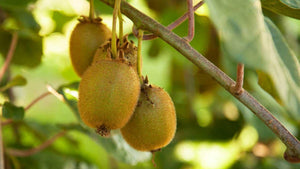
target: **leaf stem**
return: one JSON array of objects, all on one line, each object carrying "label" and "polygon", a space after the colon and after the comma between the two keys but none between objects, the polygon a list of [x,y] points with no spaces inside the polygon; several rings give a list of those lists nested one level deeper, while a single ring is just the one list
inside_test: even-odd
[{"label": "leaf stem", "polygon": [[137,59],[137,71],[141,84],[143,84],[142,73],[141,74],[142,68],[142,56],[141,52],[142,46],[143,34],[143,30],[139,29],[138,36],[138,44]]},{"label": "leaf stem", "polygon": [[[230,90],[231,86],[235,84],[235,81],[213,64],[197,51],[193,48],[184,40],[180,37],[172,32],[170,30],[154,20],[136,9],[129,4],[123,0],[122,5],[121,12],[127,16],[136,25],[138,29],[146,30],[156,35],[169,44],[175,49],[199,68],[203,70],[216,80],[218,83],[235,97],[243,104],[247,107],[271,129],[281,140],[288,148],[294,152],[300,157],[300,143],[295,136],[288,131],[283,124],[278,121],[266,108],[262,105],[250,94],[245,90],[239,95],[237,95]],[[100,0],[103,2],[111,6],[113,5],[113,0]]]},{"label": "leaf stem", "polygon": [[12,39],[9,50],[7,54],[5,62],[3,66],[0,71],[0,82],[1,82],[3,77],[9,66],[13,56],[15,49],[17,45],[18,37],[18,33],[16,32],[14,32],[12,36]]},{"label": "leaf stem", "polygon": [[94,0],[90,0],[90,6],[89,13],[89,17],[92,21],[94,18]]},{"label": "leaf stem", "polygon": [[117,44],[116,29],[116,23],[118,14],[120,10],[120,8],[121,0],[115,0],[114,8],[113,12],[113,16],[112,31],[112,37],[111,46],[112,56],[113,58],[117,58]]},{"label": "leaf stem", "polygon": [[58,133],[52,137],[48,140],[43,143],[37,147],[30,149],[25,150],[13,149],[9,149],[11,148],[6,149],[6,153],[7,153],[13,156],[18,157],[24,157],[32,155],[39,152],[44,149],[48,147],[55,141],[59,138],[63,136],[68,132],[66,131],[62,131]]}]

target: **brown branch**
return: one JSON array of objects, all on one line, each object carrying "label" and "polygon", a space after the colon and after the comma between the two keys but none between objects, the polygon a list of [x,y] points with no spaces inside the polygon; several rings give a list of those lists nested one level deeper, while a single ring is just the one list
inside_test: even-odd
[{"label": "brown branch", "polygon": [[194,25],[195,27],[194,20],[194,15],[193,4],[193,0],[187,0],[188,12],[188,36],[184,38],[189,42],[193,40],[192,39],[194,38]]},{"label": "brown branch", "polygon": [[237,76],[236,83],[233,85],[232,85],[230,90],[232,90],[230,91],[236,95],[240,95],[243,91],[243,87],[242,89],[243,86],[244,74],[244,64],[239,63],[237,67]]},{"label": "brown branch", "polygon": [[[158,36],[163,40],[169,44],[199,68],[203,69],[207,73],[212,77],[222,86],[242,103],[247,107],[269,127],[281,140],[288,148],[294,152],[300,157],[300,142],[286,129],[284,125],[279,122],[276,118],[249,93],[246,90],[239,95],[237,95],[230,90],[231,86],[235,85],[235,81],[234,81],[227,75],[198,52],[193,48],[184,40],[180,37],[175,34],[165,27],[146,15],[136,9],[126,2],[122,0],[121,12],[134,22],[137,28],[137,29],[141,29],[146,30]],[[100,0],[103,2],[111,6],[113,6],[115,0]]]},{"label": "brown branch", "polygon": [[51,144],[59,138],[65,135],[66,133],[66,131],[62,131],[58,133],[54,136],[37,147],[31,149],[23,150],[7,148],[5,151],[7,151],[5,152],[13,156],[20,157],[24,157],[32,155],[39,152],[44,149],[51,145]]},{"label": "brown branch", "polygon": [[52,93],[48,92],[50,91],[46,92],[39,96],[35,99],[28,105],[25,107],[25,111],[27,111],[29,109],[35,104],[42,99]]},{"label": "brown branch", "polygon": [[[188,18],[189,12],[186,13],[175,21],[166,27],[170,30],[173,30],[174,29],[180,25]],[[147,34],[143,36],[143,40],[149,40],[157,38],[157,36],[156,35],[152,33],[153,34]],[[204,4],[204,1],[200,1],[200,2],[196,4],[193,8],[192,12],[194,12],[200,7]],[[137,38],[138,36],[138,31],[134,26],[133,28],[133,33]]]},{"label": "brown branch", "polygon": [[1,82],[4,75],[7,70],[7,68],[8,68],[13,56],[17,43],[18,39],[18,33],[16,32],[14,32],[12,38],[12,39],[9,50],[7,54],[5,62],[3,66],[0,71],[0,82]]}]

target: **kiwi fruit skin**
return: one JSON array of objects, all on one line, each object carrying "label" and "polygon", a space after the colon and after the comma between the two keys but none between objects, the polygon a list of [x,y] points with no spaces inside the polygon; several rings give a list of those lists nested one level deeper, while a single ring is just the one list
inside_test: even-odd
[{"label": "kiwi fruit skin", "polygon": [[[129,65],[133,67],[136,72],[137,72],[137,48],[134,43],[133,41],[129,41],[128,39],[128,35],[125,35],[122,39],[123,42],[121,46],[120,41],[120,39],[117,39],[118,53],[119,57],[126,61]],[[93,58],[93,63],[100,61],[108,57],[107,55],[109,55],[111,44],[111,40],[108,40],[108,41],[99,47],[97,49]]]},{"label": "kiwi fruit skin", "polygon": [[126,142],[134,148],[141,151],[149,151],[154,152],[169,144],[173,138],[175,134],[176,130],[176,115],[174,105],[169,95],[163,89],[156,86],[151,85],[142,89],[138,103],[134,113],[130,120],[121,130],[122,135]]},{"label": "kiwi fruit skin", "polygon": [[126,124],[132,115],[136,106],[140,92],[140,82],[138,76],[132,67],[121,60],[114,60],[104,59],[93,64],[86,70],[82,77],[79,87],[79,95],[78,106],[81,118],[87,126],[101,130],[108,130],[121,128]]},{"label": "kiwi fruit skin", "polygon": [[77,75],[81,77],[84,72],[87,68],[92,63],[93,57],[95,53],[97,48],[111,38],[111,34],[112,34],[109,28],[98,19],[93,21],[89,20],[82,20],[77,24],[72,32],[70,39],[70,45],[69,49],[71,61],[74,69],[77,74]]}]

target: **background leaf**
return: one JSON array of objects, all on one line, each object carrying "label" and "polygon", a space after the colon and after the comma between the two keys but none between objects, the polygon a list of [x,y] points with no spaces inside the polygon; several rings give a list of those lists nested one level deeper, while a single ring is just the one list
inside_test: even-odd
[{"label": "background leaf", "polygon": [[5,102],[2,107],[2,113],[3,117],[10,119],[17,120],[22,120],[24,117],[25,111],[23,107],[20,107],[16,106],[9,102]]},{"label": "background leaf", "polygon": [[267,9],[276,13],[282,14],[284,15],[298,19],[300,19],[300,1],[298,0],[261,0],[262,6]]},{"label": "background leaf", "polygon": [[8,89],[9,88],[16,86],[23,86],[27,84],[27,80],[22,76],[20,75],[15,76],[13,79],[12,79],[4,86],[0,88],[0,92],[2,92]]},{"label": "background leaf", "polygon": [[[259,70],[268,74],[271,78],[282,102],[287,111],[294,117],[292,118],[300,119],[299,115],[300,109],[300,98],[299,71],[300,69],[299,62],[295,56],[290,50],[282,39],[282,36],[269,19],[265,19],[262,13],[260,6],[258,5],[260,1],[244,0],[245,1],[232,0],[228,1],[212,0],[207,2],[211,12],[211,17],[217,28],[223,48],[223,53],[229,57],[234,62],[232,66],[236,68],[236,63],[240,62],[245,64],[246,68],[253,70]],[[235,70],[231,68],[231,75],[235,76]]]}]

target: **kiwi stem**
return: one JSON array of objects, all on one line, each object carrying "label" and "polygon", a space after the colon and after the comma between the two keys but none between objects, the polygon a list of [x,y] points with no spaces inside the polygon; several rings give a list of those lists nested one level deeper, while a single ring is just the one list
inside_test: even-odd
[{"label": "kiwi stem", "polygon": [[119,32],[120,46],[122,45],[123,41],[123,20],[121,11],[119,10],[118,14],[119,24]]},{"label": "kiwi stem", "polygon": [[137,59],[137,72],[140,79],[141,84],[143,84],[142,73],[141,74],[142,64],[142,59],[141,52],[142,46],[143,34],[143,30],[139,29],[138,38],[138,44]]},{"label": "kiwi stem", "polygon": [[89,13],[89,17],[92,21],[94,18],[94,0],[90,0],[90,8]]},{"label": "kiwi stem", "polygon": [[235,85],[232,85],[231,88],[232,92],[236,94],[236,95],[240,95],[243,91],[243,87],[244,73],[244,64],[240,63],[238,63],[237,70],[237,76]]},{"label": "kiwi stem", "polygon": [[112,31],[112,37],[111,46],[112,56],[113,58],[117,58],[117,46],[116,42],[117,44],[116,39],[116,22],[118,14],[120,10],[120,6],[121,0],[115,0],[114,8],[113,12],[113,16]]}]

